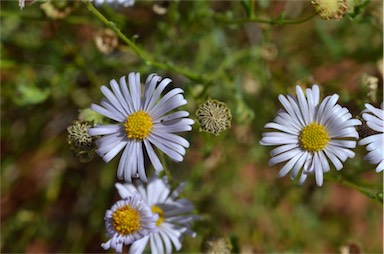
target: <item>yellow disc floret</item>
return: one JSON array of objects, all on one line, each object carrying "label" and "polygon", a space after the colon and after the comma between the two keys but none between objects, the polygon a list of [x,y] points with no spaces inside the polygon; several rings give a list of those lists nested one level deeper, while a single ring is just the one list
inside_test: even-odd
[{"label": "yellow disc floret", "polygon": [[159,226],[164,220],[164,211],[159,207],[155,205],[153,205],[151,209],[153,213],[157,213],[159,216],[158,220],[156,222],[156,226]]},{"label": "yellow disc floret", "polygon": [[138,111],[134,113],[130,115],[129,115],[124,125],[125,127],[126,133],[128,138],[132,139],[141,140],[145,139],[150,133],[153,127],[153,122],[151,116],[146,112],[142,111]]},{"label": "yellow disc floret", "polygon": [[116,210],[112,215],[113,223],[114,228],[122,235],[127,235],[136,232],[141,228],[140,221],[140,216],[138,210],[134,209],[131,207],[127,205]]},{"label": "yellow disc floret", "polygon": [[301,147],[306,150],[310,152],[316,152],[323,149],[327,144],[330,139],[329,135],[325,127],[315,122],[314,122],[303,128],[303,129],[300,134],[299,138]]}]

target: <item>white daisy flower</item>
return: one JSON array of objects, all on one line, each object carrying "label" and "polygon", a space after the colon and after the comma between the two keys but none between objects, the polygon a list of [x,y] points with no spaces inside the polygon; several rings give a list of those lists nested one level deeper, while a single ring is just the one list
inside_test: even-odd
[{"label": "white daisy flower", "polygon": [[134,5],[135,1],[136,0],[94,0],[96,6],[97,6],[101,5],[105,3],[108,5],[117,6],[121,5],[125,7],[129,7]]},{"label": "white daisy flower", "polygon": [[110,81],[110,85],[112,89],[102,86],[101,90],[105,97],[101,102],[101,106],[92,104],[91,108],[95,111],[120,123],[114,124],[97,126],[88,130],[91,136],[105,135],[97,141],[98,149],[95,151],[102,157],[105,162],[109,162],[125,147],[124,151],[120,160],[117,173],[118,178],[131,182],[131,177],[139,177],[146,183],[147,179],[144,164],[144,148],[157,173],[164,169],[152,146],[152,144],[163,152],[176,162],[181,162],[190,143],[185,139],[175,134],[184,131],[190,131],[194,122],[192,119],[186,118],[190,113],[183,111],[169,112],[187,103],[182,94],[183,90],[179,88],[172,89],[161,98],[161,94],[171,81],[169,78],[162,78],[155,74],[149,75],[146,81],[144,95],[141,95],[140,77],[139,73],[130,73],[128,77],[129,85],[128,87],[125,76],[120,78],[119,83],[114,80]]},{"label": "white daisy flower", "polygon": [[105,250],[112,248],[118,252],[122,252],[123,245],[128,245],[148,235],[148,234],[158,232],[156,225],[156,222],[159,218],[158,214],[152,212],[150,207],[144,202],[139,194],[137,192],[127,195],[123,199],[116,202],[111,209],[106,211],[105,218],[107,232],[107,236],[111,239],[101,245]]},{"label": "white daisy flower", "polygon": [[376,168],[376,172],[378,173],[384,170],[384,115],[383,102],[380,108],[376,108],[369,104],[365,104],[366,108],[363,112],[362,118],[366,121],[367,126],[377,133],[371,135],[364,138],[359,141],[359,145],[367,145],[366,149],[369,153],[363,158],[368,160],[370,164],[378,164]]},{"label": "white daisy flower", "polygon": [[342,107],[336,103],[339,97],[337,94],[326,97],[320,104],[320,94],[318,85],[314,85],[311,89],[306,89],[306,98],[302,89],[298,85],[296,88],[297,97],[279,95],[279,100],[285,109],[279,111],[277,116],[274,121],[265,125],[265,128],[269,128],[277,130],[276,132],[268,132],[264,133],[260,143],[263,145],[278,146],[270,152],[271,158],[268,164],[273,165],[287,161],[278,174],[281,178],[290,172],[291,179],[294,179],[300,171],[302,172],[299,180],[299,184],[303,184],[309,173],[315,174],[316,184],[321,187],[323,183],[323,174],[330,170],[329,159],[338,171],[343,167],[342,163],[348,158],[353,158],[355,154],[351,149],[356,147],[356,141],[346,139],[348,138],[359,138],[355,126],[361,124],[360,120],[354,119],[347,109]]},{"label": "white daisy flower", "polygon": [[129,253],[133,254],[142,253],[147,245],[149,240],[149,245],[152,253],[172,253],[172,243],[177,251],[181,249],[182,245],[182,238],[183,234],[187,234],[195,238],[195,232],[191,231],[191,222],[198,219],[198,215],[191,215],[191,213],[195,208],[189,200],[177,198],[185,185],[182,184],[172,192],[166,178],[159,178],[155,177],[150,180],[145,188],[141,182],[139,182],[137,187],[131,184],[122,184],[118,183],[115,185],[121,197],[125,197],[131,195],[135,192],[139,192],[147,203],[151,208],[153,212],[158,214],[159,218],[156,223],[159,229],[158,233],[152,233],[133,243],[130,248]]}]

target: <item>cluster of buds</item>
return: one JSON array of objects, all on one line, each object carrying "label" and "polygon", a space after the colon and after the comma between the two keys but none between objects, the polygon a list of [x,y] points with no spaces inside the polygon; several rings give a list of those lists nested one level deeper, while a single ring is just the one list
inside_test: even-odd
[{"label": "cluster of buds", "polygon": [[327,20],[330,19],[334,19],[338,20],[341,19],[347,10],[348,9],[347,0],[311,0],[311,2],[317,14],[322,18]]},{"label": "cluster of buds", "polygon": [[224,103],[213,99],[209,99],[199,106],[196,112],[196,116],[199,124],[200,124],[200,131],[203,131],[211,133],[217,136],[221,132],[227,129],[231,126],[231,121],[232,117],[231,112],[227,105]]},{"label": "cluster of buds", "polygon": [[88,129],[95,126],[93,121],[83,121],[75,120],[71,126],[67,127],[68,134],[67,141],[71,149],[74,153],[76,157],[78,157],[81,162],[88,162],[93,158],[96,146],[95,142],[97,138],[96,136],[90,136],[88,133]]}]

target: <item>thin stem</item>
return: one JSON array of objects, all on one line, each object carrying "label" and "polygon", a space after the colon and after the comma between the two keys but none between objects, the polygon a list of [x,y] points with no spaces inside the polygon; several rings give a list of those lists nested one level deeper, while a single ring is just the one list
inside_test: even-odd
[{"label": "thin stem", "polygon": [[328,179],[337,181],[339,183],[344,185],[345,186],[350,187],[357,190],[363,194],[370,198],[378,201],[382,203],[383,203],[383,192],[381,191],[373,191],[361,186],[356,183],[349,180],[342,176],[343,175],[337,174],[339,175],[326,175],[326,176]]},{"label": "thin stem", "polygon": [[288,20],[284,18],[284,15],[280,15],[280,16],[274,19],[263,19],[255,17],[248,18],[235,20],[229,20],[224,17],[217,16],[218,19],[223,22],[227,24],[237,24],[250,23],[252,22],[269,24],[274,25],[286,25],[299,24],[304,23],[309,20],[316,16],[316,13],[312,15],[302,19],[294,20]]},{"label": "thin stem", "polygon": [[136,54],[140,58],[148,65],[170,71],[173,71],[183,75],[193,81],[201,83],[207,85],[211,83],[211,79],[178,66],[169,61],[157,61],[150,56],[150,54],[136,44],[122,33],[120,29],[117,27],[115,23],[110,21],[102,14],[95,8],[89,0],[82,0],[85,5],[89,11],[93,14],[113,31],[117,34],[117,36],[129,46]]}]

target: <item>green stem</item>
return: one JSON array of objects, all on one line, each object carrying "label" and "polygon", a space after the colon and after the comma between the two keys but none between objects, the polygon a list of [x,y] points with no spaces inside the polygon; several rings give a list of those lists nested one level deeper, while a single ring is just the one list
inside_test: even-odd
[{"label": "green stem", "polygon": [[89,11],[93,14],[113,31],[115,32],[117,36],[129,46],[136,54],[140,58],[148,65],[162,69],[176,72],[188,78],[193,81],[201,83],[207,85],[211,83],[211,79],[178,66],[169,61],[162,61],[164,62],[157,61],[151,57],[149,53],[134,43],[134,42],[124,35],[114,22],[109,21],[106,17],[97,10],[89,0],[82,0],[85,5]]},{"label": "green stem", "polygon": [[382,203],[383,203],[383,192],[381,191],[373,191],[359,185],[358,184],[351,181],[342,176],[343,175],[337,174],[339,175],[326,175],[326,179],[327,178],[331,180],[334,180],[341,184],[345,186],[350,187],[357,190],[363,194],[370,198],[378,201]]},{"label": "green stem", "polygon": [[254,22],[258,23],[262,23],[274,25],[285,25],[300,24],[305,22],[311,19],[317,15],[315,14],[312,15],[302,19],[294,20],[286,20],[282,14],[278,17],[274,19],[263,19],[255,17],[248,18],[235,20],[228,20],[225,18],[218,16],[217,18],[221,21],[227,24],[241,24]]},{"label": "green stem", "polygon": [[171,185],[173,178],[172,180],[172,175],[170,171],[166,165],[166,161],[165,156],[163,153],[160,153],[160,159],[162,166],[163,164],[164,170],[164,174],[168,177],[168,181]]}]

